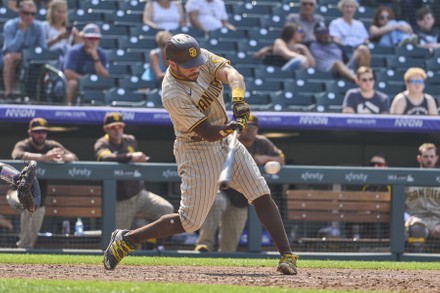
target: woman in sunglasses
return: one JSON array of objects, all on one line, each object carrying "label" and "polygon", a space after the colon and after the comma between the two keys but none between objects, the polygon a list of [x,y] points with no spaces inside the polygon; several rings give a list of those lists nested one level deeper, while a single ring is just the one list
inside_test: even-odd
[{"label": "woman in sunglasses", "polygon": [[417,35],[413,34],[412,28],[407,22],[403,21],[396,21],[394,13],[389,7],[381,6],[376,9],[374,16],[372,24],[369,29],[370,37],[371,41],[376,43],[382,47],[389,47],[402,46],[410,43],[417,44]]},{"label": "woman in sunglasses", "polygon": [[314,58],[307,47],[302,43],[304,33],[302,29],[299,25],[292,23],[287,23],[283,28],[281,32],[279,37],[274,41],[273,46],[273,55],[281,57],[285,64],[282,66],[282,70],[294,70],[307,68],[311,67],[315,67],[316,63]]},{"label": "woman in sunglasses", "polygon": [[424,93],[425,85],[425,81],[427,77],[426,72],[422,68],[412,67],[407,70],[404,75],[406,90],[396,95],[391,105],[390,112],[392,114],[421,115],[438,115],[437,107],[434,99],[431,95]]}]

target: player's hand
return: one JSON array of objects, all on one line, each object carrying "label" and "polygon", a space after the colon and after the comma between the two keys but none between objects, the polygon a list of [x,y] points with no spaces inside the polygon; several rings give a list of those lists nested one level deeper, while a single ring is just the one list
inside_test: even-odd
[{"label": "player's hand", "polygon": [[233,115],[235,119],[242,118],[248,119],[250,114],[250,109],[249,104],[243,101],[239,102],[233,102],[232,105],[232,109]]},{"label": "player's hand", "polygon": [[248,119],[245,117],[239,117],[237,118],[236,119],[236,123],[238,124],[238,128],[240,132],[246,129],[247,125],[247,123]]},{"label": "player's hand", "polygon": [[236,121],[231,121],[227,123],[219,132],[222,137],[225,137],[234,132],[235,130],[240,128],[240,124]]}]

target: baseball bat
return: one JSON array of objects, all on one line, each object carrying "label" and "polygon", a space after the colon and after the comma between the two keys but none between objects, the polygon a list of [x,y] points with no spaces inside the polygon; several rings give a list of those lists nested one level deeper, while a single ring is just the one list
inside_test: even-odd
[{"label": "baseball bat", "polygon": [[229,144],[229,151],[228,153],[218,180],[220,188],[221,189],[227,189],[231,180],[232,171],[233,167],[235,154],[236,150],[236,143],[238,134],[238,130],[234,130],[231,140]]}]

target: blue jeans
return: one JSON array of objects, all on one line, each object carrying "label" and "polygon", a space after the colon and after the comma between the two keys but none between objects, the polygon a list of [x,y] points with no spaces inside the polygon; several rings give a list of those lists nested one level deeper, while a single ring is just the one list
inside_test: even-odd
[{"label": "blue jeans", "polygon": [[[379,39],[378,45],[382,47],[394,47],[398,45],[402,40],[412,35],[401,31],[397,29],[395,29],[387,34],[383,35],[380,40]],[[389,20],[387,24],[386,25],[404,24],[408,25],[408,23],[404,21]]]}]

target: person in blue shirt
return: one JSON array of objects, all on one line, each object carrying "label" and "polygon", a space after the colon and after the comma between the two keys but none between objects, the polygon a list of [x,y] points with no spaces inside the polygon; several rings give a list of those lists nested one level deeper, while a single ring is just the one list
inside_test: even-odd
[{"label": "person in blue shirt", "polygon": [[89,74],[95,74],[101,77],[107,78],[109,74],[108,69],[108,58],[104,50],[99,45],[101,35],[99,27],[94,24],[87,24],[83,29],[80,35],[83,37],[83,43],[71,47],[67,53],[63,64],[64,74],[67,80],[67,104],[72,106],[77,95],[78,81],[82,76]]},{"label": "person in blue shirt", "polygon": [[22,50],[24,49],[40,47],[46,50],[47,46],[41,23],[35,19],[36,10],[36,6],[34,2],[30,0],[20,1],[18,13],[19,17],[8,20],[4,26],[4,42],[2,50],[2,59],[4,86],[5,99],[10,99],[12,95],[13,84],[16,74],[17,68],[22,59]]}]

